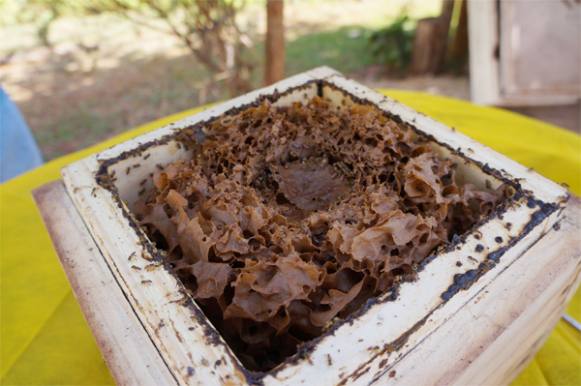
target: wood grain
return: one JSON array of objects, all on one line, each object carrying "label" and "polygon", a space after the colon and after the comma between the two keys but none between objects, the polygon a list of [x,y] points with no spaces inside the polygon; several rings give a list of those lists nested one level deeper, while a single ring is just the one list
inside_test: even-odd
[{"label": "wood grain", "polygon": [[[425,336],[418,345],[383,369],[370,383],[377,384],[419,384],[430,378],[432,384],[508,384],[533,357],[560,318],[561,312],[579,284],[581,267],[581,252],[577,237],[581,229],[581,206],[578,199],[571,199],[558,230],[552,227],[532,246],[494,280],[468,299],[459,312],[454,314],[432,333]],[[130,306],[96,245],[89,234],[61,182],[57,181],[37,189],[33,194],[74,292],[107,363],[118,384],[125,385],[166,385],[177,383]],[[514,296],[515,291],[519,291],[519,296]]]},{"label": "wood grain", "polygon": [[177,383],[133,311],[70,199],[61,181],[55,181],[32,192],[67,277],[111,373],[119,385],[172,385]]},{"label": "wood grain", "polygon": [[548,336],[559,319],[568,301],[579,284],[581,265],[581,250],[578,237],[581,231],[581,206],[575,198],[568,204],[559,231],[549,227],[545,235],[488,285],[468,300],[459,313],[455,314],[408,355],[400,359],[393,367],[389,367],[386,371],[395,371],[396,375],[393,379],[386,376],[376,383],[380,384],[421,384],[423,379],[431,379],[430,383],[441,385],[500,385],[509,384],[529,362]]}]

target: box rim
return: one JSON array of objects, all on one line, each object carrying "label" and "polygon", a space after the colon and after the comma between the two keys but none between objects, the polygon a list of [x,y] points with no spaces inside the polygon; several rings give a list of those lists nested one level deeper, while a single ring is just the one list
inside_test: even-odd
[{"label": "box rim", "polygon": [[[336,88],[341,92],[353,97],[357,101],[376,106],[381,111],[390,115],[393,120],[395,117],[409,125],[418,133],[425,136],[431,137],[430,139],[442,146],[448,148],[456,154],[461,156],[465,159],[478,165],[479,169],[497,179],[514,184],[515,182],[508,177],[498,170],[481,163],[477,160],[468,156],[456,149],[453,149],[449,144],[438,141],[430,134],[416,127],[415,122],[411,122],[403,120],[397,115],[395,115],[374,103],[368,99],[362,99],[337,85],[328,82],[328,78],[336,78],[345,79],[333,72],[329,75],[310,79],[297,86],[289,88],[282,94],[278,94],[277,98],[281,95],[289,92],[293,92],[312,83],[317,83],[318,87],[322,87],[321,82]],[[138,144],[137,146],[129,150],[121,152],[115,157],[100,159],[99,171],[106,170],[108,166],[119,161],[119,157],[129,152],[132,155],[139,155],[149,147],[161,143],[160,141],[170,141],[180,134],[178,132],[187,127],[181,127],[179,122],[154,131],[153,133],[160,133],[162,129],[171,129],[175,131],[157,138],[153,137],[153,141]],[[269,375],[275,375],[281,370],[288,366],[292,366],[301,362],[302,356],[306,353],[300,352],[287,358],[276,367],[266,372],[253,372],[248,370],[242,365],[237,357],[223,340],[219,342],[228,348],[228,353],[232,355],[235,364],[241,368],[251,380],[256,381],[256,374],[261,379]],[[307,343],[316,341],[310,349],[314,349],[321,340],[328,336],[333,335],[333,333],[345,323],[349,321],[345,320],[334,322],[332,328],[323,334]],[[256,93],[255,98],[248,104],[236,107],[238,111],[249,107],[258,103],[264,99],[269,99],[273,97],[272,95]],[[205,120],[196,122],[194,125],[202,125],[217,118],[217,116],[213,116]],[[115,148],[98,154],[94,159],[98,159],[104,155],[114,153]],[[201,319],[197,320],[201,323],[203,318],[215,332],[219,334],[202,312]],[[534,194],[525,191],[523,194],[533,200]],[[131,218],[131,212],[120,204],[122,212],[127,212]],[[480,221],[473,230],[466,232],[464,237],[480,227]],[[276,84],[274,87],[274,95],[277,95]],[[487,222],[491,219],[487,217],[483,223]],[[438,252],[433,255],[439,256],[442,253]],[[292,358],[299,359],[292,362]],[[545,216],[540,219],[540,221],[544,220]],[[182,285],[178,278],[179,285]],[[359,315],[358,316],[352,319],[357,319]],[[381,295],[378,298],[385,296]]]},{"label": "box rim", "polygon": [[[108,168],[124,160],[128,157],[138,157],[152,146],[165,145],[172,141],[177,141],[183,130],[195,130],[199,127],[205,126],[224,116],[234,115],[249,108],[255,107],[266,101],[273,103],[285,95],[294,93],[314,83],[317,87],[319,96],[324,96],[322,87],[330,87],[350,98],[356,103],[364,105],[372,106],[380,112],[398,123],[408,124],[415,134],[422,136],[438,145],[447,149],[457,157],[476,166],[485,174],[515,188],[517,197],[511,198],[504,198],[493,210],[490,214],[482,218],[469,229],[452,242],[444,247],[440,246],[420,263],[419,268],[422,269],[434,259],[445,252],[455,249],[462,244],[466,238],[482,225],[505,212],[510,205],[528,193],[522,191],[518,182],[512,179],[495,169],[491,168],[438,140],[432,135],[419,130],[415,126],[405,122],[398,116],[380,109],[370,101],[362,99],[351,93],[323,79],[313,79],[300,85],[289,88],[282,93],[270,95],[263,95],[248,103],[226,111],[222,115],[197,122],[191,126],[187,126],[152,141],[142,143],[135,148],[121,153],[117,156],[101,160],[100,167],[96,177],[98,183],[104,184],[108,175]],[[331,335],[344,324],[354,322],[367,311],[370,306],[393,300],[397,297],[398,285],[379,295],[368,298],[362,306],[344,318],[334,321],[331,326],[321,334],[300,344],[298,352],[286,358],[270,370],[264,371],[248,370],[240,361],[236,353],[232,350],[234,356],[244,370],[252,374],[254,378],[275,374],[278,370],[295,363],[301,357],[307,354],[314,349],[318,342]],[[156,247],[146,234],[141,230],[130,209],[121,204],[122,200],[115,186],[101,185],[109,190],[133,229],[143,241],[143,245],[151,255],[153,259],[163,263],[163,251]],[[216,329],[204,313],[199,322],[209,322],[208,326],[221,336],[220,332]],[[187,292],[179,277],[178,282],[184,291]]]}]

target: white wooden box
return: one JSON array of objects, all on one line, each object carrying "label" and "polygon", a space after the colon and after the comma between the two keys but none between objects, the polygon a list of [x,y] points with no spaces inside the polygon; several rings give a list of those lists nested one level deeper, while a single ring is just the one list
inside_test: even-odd
[{"label": "white wooden box", "polygon": [[[197,384],[331,385],[346,384],[507,384],[535,353],[559,317],[563,307],[579,283],[581,254],[576,235],[579,230],[579,204],[564,188],[446,126],[350,80],[328,68],[318,68],[232,100],[82,160],[62,169],[65,190],[60,182],[41,188],[34,193],[71,284],[117,383],[134,385]],[[142,189],[151,189],[151,182],[143,183],[158,164],[165,164],[192,156],[174,138],[181,129],[203,123],[268,97],[276,106],[309,98],[319,94],[337,103],[370,103],[433,139],[432,146],[444,155],[459,158],[462,177],[476,184],[499,185],[502,181],[520,185],[519,192],[510,203],[498,208],[480,225],[423,265],[416,281],[401,283],[395,297],[391,292],[371,301],[349,318],[335,323],[331,330],[303,346],[298,353],[267,373],[247,371],[181,285],[155,258],[155,248],[134,220],[130,210]]]}]

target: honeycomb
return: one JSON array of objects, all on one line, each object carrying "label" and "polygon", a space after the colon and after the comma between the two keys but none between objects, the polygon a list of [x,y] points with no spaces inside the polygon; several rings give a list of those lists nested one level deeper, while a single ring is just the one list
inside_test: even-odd
[{"label": "honeycomb", "polygon": [[371,298],[387,292],[403,280],[413,280],[419,264],[439,246],[445,246],[491,212],[505,194],[505,187],[483,189],[458,181],[455,161],[436,154],[426,138],[372,106],[355,104],[336,107],[323,98],[316,97],[306,102],[279,108],[266,102],[217,119],[200,128],[185,129],[179,139],[194,152],[191,160],[175,162],[157,170],[153,177],[154,189],[136,204],[137,218],[157,248],[164,251],[164,259],[248,369],[266,371],[296,352],[300,345],[324,333],[337,319],[346,318]]}]

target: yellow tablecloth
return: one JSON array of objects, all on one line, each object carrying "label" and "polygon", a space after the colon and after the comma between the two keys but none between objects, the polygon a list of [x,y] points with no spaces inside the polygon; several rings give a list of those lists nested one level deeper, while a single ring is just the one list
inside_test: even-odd
[{"label": "yellow tablecloth", "polygon": [[[0,376],[3,384],[70,384],[81,385],[112,384],[113,382],[72,293],[31,196],[31,190],[59,177],[59,170],[68,163],[191,114],[197,110],[190,110],[147,124],[92,147],[52,161],[43,166],[0,186],[0,274],[1,282],[0,347]],[[386,94],[469,135],[479,141],[558,182],[566,182],[574,193],[581,196],[581,137],[559,128],[498,109],[481,107],[466,102],[419,93],[390,90],[385,90]],[[581,335],[562,320],[529,367],[514,382],[518,385],[581,385]],[[581,321],[581,292],[577,292],[567,312]]]}]

